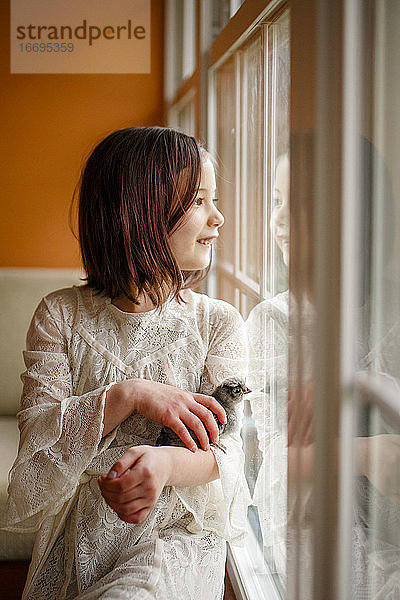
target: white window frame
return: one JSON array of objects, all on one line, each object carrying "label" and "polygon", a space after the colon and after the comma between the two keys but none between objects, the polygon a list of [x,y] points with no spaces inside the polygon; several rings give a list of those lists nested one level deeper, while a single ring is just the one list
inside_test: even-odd
[{"label": "white window frame", "polygon": [[[205,135],[208,149],[215,154],[217,145],[216,134],[216,69],[229,55],[240,47],[268,17],[287,4],[284,0],[259,1],[247,0],[243,3],[234,0],[230,2],[231,20],[210,46],[211,41],[211,13],[209,0],[198,0],[200,4],[200,42],[199,46],[200,56],[197,61],[197,67],[189,82],[195,84],[187,92],[184,84],[181,88],[172,85],[176,80],[172,63],[174,55],[171,23],[175,22],[176,0],[167,0],[166,26],[169,33],[166,37],[166,68],[165,95],[168,105],[167,115],[168,125],[177,126],[177,115],[184,105],[192,100],[196,92],[207,102],[203,115],[197,115],[198,135],[202,130]],[[237,600],[282,600],[253,530],[249,526],[249,532],[244,547],[228,547],[228,556],[227,569]],[[207,279],[207,293],[212,296],[216,296],[218,272],[223,273],[237,288],[235,305],[239,308],[241,294],[249,296],[258,302],[262,300],[268,288],[268,283],[266,279],[267,269],[263,268],[259,285],[239,270],[239,255],[237,250],[233,267],[216,261]],[[240,208],[241,190],[236,184],[236,208]],[[264,119],[264,143],[267,144],[267,123],[268,119]],[[237,145],[236,165],[240,164],[240,149]],[[263,209],[263,224],[267,225],[267,211]],[[239,179],[240,169],[236,167],[236,175]],[[240,122],[240,112],[236,110],[237,118]],[[237,56],[235,64],[239,67]],[[262,193],[266,198],[266,189]],[[204,60],[209,64],[208,70]],[[242,189],[245,182],[241,182]]]},{"label": "white window frame", "polygon": [[[261,551],[260,546],[250,525],[249,532],[243,548],[228,546],[228,556],[227,569],[237,600],[282,600],[272,575]],[[216,127],[217,113],[216,72],[219,66],[249,38],[260,24],[265,22],[287,4],[283,1],[270,3],[230,46],[225,42],[226,51],[212,64],[209,73],[208,144],[210,151],[216,155],[217,150]],[[213,270],[211,280],[209,276],[208,292],[212,295],[216,293],[216,283],[219,274],[230,280],[236,289],[235,305],[240,309],[240,295],[250,297],[259,302],[266,297],[271,288],[267,276],[267,266],[264,261],[259,285],[248,277],[240,268],[239,244],[236,244],[233,264],[224,264],[219,260]],[[236,91],[236,136],[239,141],[236,145],[235,166],[236,183],[235,188],[236,221],[235,237],[239,240],[239,219],[242,218],[241,203],[246,183],[240,176],[240,142],[241,138],[240,89]],[[266,207],[268,192],[264,178],[263,185],[263,200],[262,218],[265,232],[269,230],[267,211]],[[265,165],[268,161],[269,151],[267,134],[269,125],[267,115],[264,121],[264,147]],[[267,34],[267,27],[263,25],[263,44],[268,43]],[[270,236],[263,236],[263,249],[269,242]],[[264,98],[267,90],[268,79],[264,77]],[[238,70],[240,57],[236,54],[235,59],[236,70]],[[238,77],[236,77],[237,86],[241,85]]]}]

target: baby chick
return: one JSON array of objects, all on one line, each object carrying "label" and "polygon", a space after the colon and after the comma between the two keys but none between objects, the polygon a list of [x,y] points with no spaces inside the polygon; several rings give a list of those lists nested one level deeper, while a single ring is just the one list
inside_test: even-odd
[{"label": "baby chick", "polygon": [[[220,436],[231,431],[234,427],[237,420],[236,409],[236,405],[242,400],[243,396],[251,391],[247,387],[242,379],[238,377],[231,377],[226,379],[218,386],[214,390],[211,395],[219,402],[224,409],[226,414],[227,420],[226,424],[221,423],[218,419],[216,415],[212,413],[217,424]],[[157,446],[183,446],[183,443],[177,435],[169,428],[164,426],[161,431],[156,443]],[[199,440],[193,431],[188,428],[189,433],[196,443],[198,447],[201,447]],[[217,442],[212,444],[225,452],[225,448]]]}]

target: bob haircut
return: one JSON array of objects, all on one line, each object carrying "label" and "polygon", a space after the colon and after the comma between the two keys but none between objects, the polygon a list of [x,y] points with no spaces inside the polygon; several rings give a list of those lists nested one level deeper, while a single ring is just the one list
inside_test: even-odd
[{"label": "bob haircut", "polygon": [[134,127],[115,131],[98,144],[89,157],[83,170],[80,183],[78,216],[80,248],[88,285],[112,299],[124,295],[137,304],[139,295],[144,291],[158,308],[166,300],[166,292],[181,301],[179,290],[195,285],[205,277],[209,269],[187,272],[180,270],[168,243],[168,236],[178,228],[195,199],[200,182],[201,163],[210,157],[194,138],[169,128],[153,127]]}]

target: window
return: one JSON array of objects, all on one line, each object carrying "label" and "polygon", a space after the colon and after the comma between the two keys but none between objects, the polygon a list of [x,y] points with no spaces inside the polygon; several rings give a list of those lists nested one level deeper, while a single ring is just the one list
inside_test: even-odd
[{"label": "window", "polygon": [[[220,234],[216,262],[207,291],[237,306],[246,320],[255,311],[262,312],[263,303],[280,293],[287,297],[288,272],[280,250],[270,232],[270,221],[275,210],[275,170],[282,157],[288,157],[289,136],[289,12],[283,3],[261,14],[256,12],[252,3],[213,3],[213,11],[201,3],[201,22],[204,29],[207,17],[213,25],[214,37],[222,27],[222,33],[207,51],[211,56],[207,79],[196,70],[192,78],[193,87],[183,93],[185,86],[179,88],[169,106],[169,123],[192,133],[191,124],[198,123],[197,135],[207,130],[208,146],[217,159],[217,194],[220,208],[226,219]],[[238,597],[253,599],[284,597],[285,584],[286,458],[280,459],[278,454],[286,435],[286,400],[287,340],[279,360],[265,367],[266,349],[263,340],[258,358],[260,362],[255,379],[257,390],[245,405],[245,423],[242,434],[246,458],[245,470],[250,491],[257,496],[257,505],[249,509],[249,539],[245,549],[230,549],[229,569]],[[280,446],[275,444],[272,470],[264,450],[279,428]],[[239,23],[244,33],[224,42],[231,24]],[[281,514],[281,526],[270,535],[273,515]],[[284,483],[278,497],[274,497],[275,477]],[[199,97],[206,99],[206,111],[201,112],[201,103],[194,103]],[[278,353],[277,339],[274,343],[274,354]],[[207,35],[200,31],[201,39],[207,41]],[[279,424],[271,416],[279,413]]]},{"label": "window", "polygon": [[166,82],[165,91],[165,97],[167,101],[173,99],[177,91],[184,81],[190,78],[196,69],[196,54],[197,32],[196,5],[196,0],[167,0],[166,4],[165,51],[165,78]]},{"label": "window", "polygon": [[196,106],[195,102],[196,98],[196,91],[192,88],[183,98],[172,106],[169,112],[169,125],[189,135],[196,136]]},{"label": "window", "polygon": [[[271,587],[283,593],[285,588],[286,532],[286,446],[287,300],[287,271],[280,250],[272,233],[272,221],[281,209],[276,203],[283,201],[284,189],[276,192],[277,164],[283,165],[282,184],[289,186],[289,11],[281,11],[277,14],[268,16],[268,23],[261,21],[253,34],[215,68],[215,95],[216,101],[217,155],[220,162],[218,176],[218,194],[226,222],[221,232],[217,268],[218,295],[236,305],[249,322],[250,368],[249,384],[254,392],[246,399],[245,424],[242,433],[246,457],[246,475],[255,505],[249,512],[249,522],[258,551],[258,578],[263,588],[271,580]],[[286,242],[290,239],[287,221]],[[275,310],[278,321],[270,316]],[[267,360],[271,353],[275,360]]]},{"label": "window", "polygon": [[[289,508],[295,503],[293,535],[288,562],[288,597],[358,600],[398,597],[400,552],[398,443],[400,439],[399,334],[399,269],[398,265],[399,191],[398,161],[400,156],[399,133],[399,47],[398,28],[400,13],[397,1],[365,2],[359,0],[295,6],[291,12],[293,57],[291,83],[292,107],[291,204],[291,290],[299,302],[291,314],[292,340],[289,363],[298,385],[295,420],[297,436],[293,463],[296,469],[288,469]],[[313,411],[306,409],[307,383],[313,381]],[[306,427],[311,414],[314,431],[313,445],[307,443]],[[304,362],[306,344],[311,347],[311,368]],[[313,299],[308,313],[306,297]]]},{"label": "window", "polygon": [[[400,12],[398,3],[383,0],[372,7],[359,4],[356,12],[348,11],[348,35],[356,35],[358,40],[356,62],[347,66],[348,78],[353,68],[354,85],[359,84],[357,116],[347,137],[346,199],[350,196],[352,183],[356,192],[357,203],[343,211],[352,221],[352,232],[350,225],[345,231],[347,245],[351,247],[351,237],[356,236],[357,242],[353,242],[353,252],[359,256],[354,265],[343,264],[343,269],[353,269],[357,283],[343,289],[352,300],[356,319],[344,341],[344,349],[352,359],[354,389],[347,418],[353,425],[354,446],[353,451],[354,460],[352,478],[342,473],[344,490],[347,485],[352,492],[341,516],[343,520],[354,510],[353,536],[343,535],[343,552],[348,552],[350,567],[342,564],[342,584],[359,597],[364,592],[364,598],[395,597],[399,592],[400,524],[396,516],[400,514],[399,500],[400,482],[398,467],[400,431],[400,342],[399,234],[400,214],[398,201],[400,188],[398,165],[400,155],[398,94],[400,89],[397,73],[400,66],[398,28]],[[354,110],[349,97],[347,111]],[[363,29],[354,17],[361,18]],[[350,80],[346,92],[352,92]],[[362,84],[361,71],[366,74]]]},{"label": "window", "polygon": [[400,391],[399,258],[400,222],[399,39],[400,7],[396,0],[354,0],[291,2],[289,11],[285,2],[199,2],[201,46],[190,84],[183,84],[168,101],[175,124],[196,123],[196,134],[204,140],[219,162],[217,192],[226,221],[221,231],[217,260],[208,290],[236,305],[248,323],[250,346],[250,386],[254,388],[246,403],[243,439],[246,456],[246,476],[255,502],[249,513],[249,534],[246,548],[229,550],[229,570],[238,598],[353,600],[396,598],[400,596]]}]

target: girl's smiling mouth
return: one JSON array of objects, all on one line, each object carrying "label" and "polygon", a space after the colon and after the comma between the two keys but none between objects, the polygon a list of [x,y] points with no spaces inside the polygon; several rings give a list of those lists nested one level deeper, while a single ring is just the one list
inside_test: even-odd
[{"label": "girl's smiling mouth", "polygon": [[212,237],[201,238],[195,241],[198,243],[205,246],[209,246],[216,240],[218,236],[210,236]]}]

